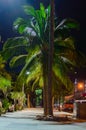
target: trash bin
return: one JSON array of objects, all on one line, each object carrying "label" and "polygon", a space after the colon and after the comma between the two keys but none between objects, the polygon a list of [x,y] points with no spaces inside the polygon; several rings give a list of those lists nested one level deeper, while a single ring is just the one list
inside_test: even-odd
[{"label": "trash bin", "polygon": [[73,114],[76,114],[76,118],[82,119],[86,119],[86,100],[76,100],[75,103],[74,107],[74,111],[75,113]]}]

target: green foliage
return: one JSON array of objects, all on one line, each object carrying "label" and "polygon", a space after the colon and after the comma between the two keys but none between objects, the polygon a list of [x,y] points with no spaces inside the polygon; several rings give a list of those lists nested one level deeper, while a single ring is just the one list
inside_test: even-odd
[{"label": "green foliage", "polygon": [[10,60],[13,56],[17,56],[21,54],[22,56],[23,52],[25,52],[28,50],[26,49],[28,45],[28,39],[27,39],[24,37],[16,37],[14,38],[10,38],[4,43],[3,50],[1,53],[5,60]]},{"label": "green foliage", "polygon": [[0,53],[0,68],[2,68],[2,66],[1,65],[6,63],[6,62],[1,55]]},{"label": "green foliage", "polygon": [[3,108],[6,110],[8,110],[10,105],[11,105],[8,100],[9,99],[3,99],[2,104]]},{"label": "green foliage", "polygon": [[[25,102],[26,98],[25,99],[25,94],[22,92],[11,92],[11,98],[14,99],[15,103],[15,108],[16,110],[20,110],[23,109],[23,106]],[[16,102],[17,100],[17,104]]]},{"label": "green foliage", "polygon": [[[32,65],[33,64],[34,65],[37,61],[38,60],[39,60],[40,53],[41,53],[38,47],[36,47],[38,46],[34,47],[34,51],[31,47],[26,59],[26,63],[21,72],[20,73],[19,77],[21,77],[21,74],[23,76],[24,74],[25,76],[27,71],[32,71],[29,69]],[[38,58],[37,59],[37,57],[38,57]]]},{"label": "green foliage", "polygon": [[6,94],[7,90],[11,87],[11,77],[9,73],[7,73],[7,71],[5,69],[5,64],[6,62],[0,54],[0,90],[2,90],[4,94],[5,92]]},{"label": "green foliage", "polygon": [[11,80],[11,77],[9,73],[5,70],[5,66],[6,62],[0,53],[0,77],[3,77],[9,79],[7,80]]},{"label": "green foliage", "polygon": [[[50,9],[50,5],[46,10],[43,4],[40,4],[40,8],[39,10],[35,10],[32,6],[24,6],[24,10],[27,15],[29,15],[29,21],[28,19],[18,18],[14,23],[14,28],[21,34],[23,34],[23,37],[16,38],[10,39],[6,42],[3,48],[5,56],[12,59],[10,63],[12,65],[16,65],[16,63],[20,63],[21,65],[20,59],[25,58],[23,67],[18,78],[22,79],[22,80],[23,81],[19,80],[23,83],[33,82],[32,87],[33,88],[38,85],[38,86],[42,86],[44,85],[43,80],[47,76],[44,77],[44,72],[46,76],[46,74],[48,72],[48,68],[43,68],[43,64],[45,64],[47,67],[48,62],[47,61],[48,59],[46,58],[48,54],[49,48],[49,27]],[[79,27],[79,25],[75,20],[71,19],[63,19],[59,24],[55,23],[55,27],[54,29],[55,31],[54,36],[55,34],[54,45],[54,50],[53,69],[52,67],[53,75],[53,87],[56,88],[54,87],[60,84],[57,82],[61,82],[60,87],[61,89],[61,85],[64,86],[65,86],[66,92],[68,89],[68,92],[72,90],[73,86],[73,85],[68,76],[68,71],[69,73],[71,66],[72,68],[76,66],[81,62],[78,63],[76,59],[79,57],[81,60],[82,54],[81,57],[78,54],[76,50],[74,38],[70,37],[70,30],[73,29],[78,29]],[[31,73],[30,74],[26,76],[26,72],[28,71]],[[22,46],[25,51],[21,51],[21,48]],[[7,56],[6,54],[7,52]],[[15,58],[14,56],[15,54]]]},{"label": "green foliage", "polygon": [[27,15],[30,15],[35,16],[35,9],[31,6],[24,6],[24,10]]},{"label": "green foliage", "polygon": [[54,29],[57,30],[62,29],[60,30],[66,29],[70,29],[68,30],[73,29],[79,29],[79,24],[76,20],[69,18],[71,19],[64,19],[59,23],[61,24],[57,25],[58,26]]},{"label": "green foliage", "polygon": [[11,87],[11,81],[1,76],[0,77],[0,88],[4,93],[8,91],[7,90]]},{"label": "green foliage", "polygon": [[0,109],[0,115],[3,114],[5,114],[6,113],[6,109],[2,107]]},{"label": "green foliage", "polygon": [[18,100],[21,99],[25,99],[25,94],[22,92],[11,92],[11,98],[14,99]]},{"label": "green foliage", "polygon": [[[46,31],[49,27],[48,28],[49,24],[48,24],[49,23],[50,9],[50,5],[46,10],[43,4],[40,4],[40,8],[39,10],[35,10],[32,6],[24,6],[24,10],[26,14],[27,14],[32,18],[29,20],[25,20],[22,18],[18,18],[14,23],[14,28],[20,32],[21,33],[27,33],[27,28],[28,30],[31,29],[32,31],[33,32],[34,32],[37,37],[38,37],[42,44],[42,39],[43,39],[45,40],[48,39],[46,40],[49,40],[48,37],[45,36],[47,35],[45,33]],[[31,34],[31,31],[28,32],[28,34]],[[48,34],[47,36],[48,36],[49,36],[49,32]],[[45,21],[48,21],[48,23],[47,22]],[[47,39],[44,38],[47,37],[45,38]]]},{"label": "green foliage", "polygon": [[[10,64],[9,62],[10,67],[14,67],[15,66],[16,67],[20,65],[20,63],[25,63],[25,57],[27,57],[27,55],[25,54],[23,55],[15,56],[11,59]],[[18,61],[18,62],[17,63],[17,61]]]}]

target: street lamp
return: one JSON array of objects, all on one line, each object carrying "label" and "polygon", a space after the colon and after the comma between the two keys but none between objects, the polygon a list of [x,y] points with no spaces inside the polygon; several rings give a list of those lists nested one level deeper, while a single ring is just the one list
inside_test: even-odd
[{"label": "street lamp", "polygon": [[84,83],[83,82],[79,82],[77,86],[77,90],[80,91],[84,91]]},{"label": "street lamp", "polygon": [[[24,86],[25,84],[23,82],[22,91],[23,93],[24,91]],[[28,70],[25,75],[29,75],[30,73]]]},{"label": "street lamp", "polygon": [[27,70],[26,75],[29,75],[31,73],[28,71]]}]

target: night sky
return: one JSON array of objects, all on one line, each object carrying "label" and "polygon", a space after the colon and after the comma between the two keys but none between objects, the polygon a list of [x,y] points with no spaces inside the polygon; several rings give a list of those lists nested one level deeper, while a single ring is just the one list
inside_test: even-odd
[{"label": "night sky", "polygon": [[[80,23],[80,30],[75,34],[75,38],[77,43],[78,48],[84,53],[86,54],[86,0],[55,0],[55,8],[56,14],[59,19],[68,18],[72,18],[76,20]],[[16,18],[21,17],[25,17],[25,16],[22,6],[28,4],[32,5],[36,8],[40,7],[39,6],[39,3],[42,2],[46,7],[49,3],[49,0],[0,0],[0,34],[2,38],[3,42],[4,41],[9,37],[12,37],[16,35],[16,34],[13,30],[13,22],[14,22]]]}]

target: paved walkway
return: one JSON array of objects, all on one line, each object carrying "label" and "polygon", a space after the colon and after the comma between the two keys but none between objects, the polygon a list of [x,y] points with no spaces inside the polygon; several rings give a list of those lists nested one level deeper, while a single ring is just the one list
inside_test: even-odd
[{"label": "paved walkway", "polygon": [[[0,118],[0,130],[49,130],[47,129],[52,130],[68,130],[66,129],[71,130],[86,130],[86,122],[80,123],[74,122],[76,123],[72,122],[74,123],[66,123],[64,126],[63,123],[61,123],[50,121],[43,121],[37,120],[35,119],[36,115],[40,115],[43,114],[43,109],[39,108],[36,109],[25,109],[21,111],[13,112],[12,113],[10,112],[7,113],[2,115]],[[55,116],[57,114],[59,114],[59,116],[68,115],[70,114],[68,113],[61,112],[55,111],[54,112]],[[73,115],[71,114],[69,115],[71,116]]]},{"label": "paved walkway", "polygon": [[[22,118],[34,118],[38,115],[42,115],[43,113],[43,108],[31,108],[29,109],[27,108],[21,111],[9,112],[7,112],[7,113],[2,115],[2,118],[4,116],[5,117],[9,117]],[[62,117],[60,116],[64,117],[62,116],[66,117],[64,116],[71,116],[72,118],[73,114],[72,113],[64,112],[60,111],[62,112],[60,112],[56,110],[54,110],[54,115]]]}]

